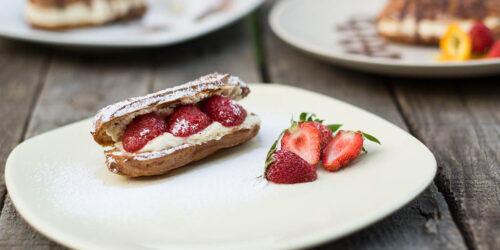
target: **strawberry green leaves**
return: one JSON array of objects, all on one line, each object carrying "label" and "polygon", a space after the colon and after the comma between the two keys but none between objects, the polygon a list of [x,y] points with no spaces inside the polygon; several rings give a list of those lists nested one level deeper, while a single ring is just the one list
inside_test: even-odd
[{"label": "strawberry green leaves", "polygon": [[[322,123],[325,121],[316,117],[318,116],[314,113],[304,112],[302,112],[299,117],[299,122],[310,122],[314,121],[315,122]],[[341,124],[329,124],[325,126],[327,127],[334,133],[343,125]]]},{"label": "strawberry green leaves", "polygon": [[[380,145],[381,143],[377,138],[367,133],[360,131],[358,131],[362,134],[363,138],[376,143]],[[362,150],[363,153],[368,153],[368,152],[364,147],[363,145]]]},{"label": "strawberry green leaves", "polygon": [[278,143],[279,142],[281,138],[287,130],[286,128],[285,130],[283,130],[275,141],[270,148],[267,154],[265,164],[266,168],[276,160],[272,157],[273,154],[276,150]]},{"label": "strawberry green leaves", "polygon": [[378,144],[381,144],[379,140],[373,136],[367,133],[360,131],[362,133],[363,137],[364,138],[369,140]]},{"label": "strawberry green leaves", "polygon": [[333,133],[334,133],[343,125],[341,124],[330,124],[325,126],[328,127],[332,132]]},{"label": "strawberry green leaves", "polygon": [[[299,122],[313,122],[311,121],[322,123],[325,121],[320,119],[319,119],[315,113],[303,112],[299,114]],[[364,139],[374,142],[378,144],[381,144],[379,140],[375,137],[367,133],[360,131]],[[327,127],[335,134],[342,125],[343,124],[329,124],[325,126]],[[293,121],[293,116],[292,119],[292,124],[297,122]]]},{"label": "strawberry green leaves", "polygon": [[304,112],[302,112],[299,117],[299,121],[301,122],[312,121],[322,123],[324,120],[317,118],[316,114],[312,113]]}]

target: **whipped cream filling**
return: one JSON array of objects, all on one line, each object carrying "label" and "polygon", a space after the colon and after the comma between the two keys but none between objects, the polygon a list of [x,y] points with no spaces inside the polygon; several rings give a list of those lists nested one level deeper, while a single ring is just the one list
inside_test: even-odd
[{"label": "whipped cream filling", "polygon": [[40,25],[52,27],[63,25],[94,24],[99,24],[108,22],[125,15],[132,9],[141,7],[145,5],[143,0],[91,0],[89,5],[85,1],[81,1],[70,4],[62,8],[55,6],[40,6],[30,3],[28,5],[26,9],[26,17],[31,22]]},{"label": "whipped cream filling", "polygon": [[[418,26],[415,18],[406,18],[402,20],[384,19],[377,21],[377,30],[383,34],[391,35],[414,36],[416,31],[421,38],[439,38],[444,35],[451,23],[456,23],[463,31],[469,31],[472,27],[475,21],[473,20],[449,21],[440,21],[423,19],[419,21]],[[486,17],[483,21],[488,28],[493,29],[500,26],[500,17]]]},{"label": "whipped cream filling", "polygon": [[[242,99],[243,86],[247,87],[245,83],[240,81],[238,77],[232,76],[228,79],[228,83],[234,86],[221,88],[210,94],[199,92],[206,89],[219,88],[211,85],[203,86],[198,86],[200,81],[211,81],[204,76],[204,77],[170,89],[167,89],[141,97],[132,98],[103,108],[95,119],[102,119],[107,122],[115,117],[124,116],[106,129],[106,134],[111,137],[113,141],[117,142],[121,140],[126,126],[136,117],[143,114],[154,112],[163,117],[165,117],[172,113],[176,105],[197,103],[213,95],[219,95],[226,96],[236,101]],[[173,100],[174,104],[160,109],[153,107],[146,107],[155,103],[160,104],[172,102]],[[179,88],[186,88],[186,86],[194,86],[185,90],[179,90]],[[169,92],[173,92],[167,96],[163,96],[164,92]],[[95,131],[95,120],[91,131]],[[175,103],[176,99],[180,99],[179,103]],[[134,105],[127,103],[134,102]],[[123,107],[125,105],[128,107]]]},{"label": "whipped cream filling", "polygon": [[[158,151],[176,147],[186,144],[193,145],[198,145],[211,140],[220,140],[224,136],[236,131],[244,129],[249,129],[256,125],[260,124],[260,120],[258,116],[254,114],[248,114],[246,118],[243,123],[237,126],[229,127],[225,127],[220,123],[215,121],[210,125],[203,130],[197,133],[187,137],[178,137],[174,136],[170,133],[166,132],[163,134],[150,141],[141,149],[137,152]],[[122,141],[115,143],[115,147],[121,151],[125,151],[123,148]]]}]

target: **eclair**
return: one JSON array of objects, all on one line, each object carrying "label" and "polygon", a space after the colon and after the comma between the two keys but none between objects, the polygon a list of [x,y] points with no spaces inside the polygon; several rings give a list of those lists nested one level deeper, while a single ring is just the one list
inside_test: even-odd
[{"label": "eclair", "polygon": [[148,9],[144,0],[29,0],[26,7],[25,14],[28,23],[36,28],[50,30],[59,30],[83,27],[104,25],[104,24],[141,18]]},{"label": "eclair", "polygon": [[260,128],[260,118],[255,114],[248,111],[236,102],[251,93],[249,87],[237,77],[227,74],[213,73],[184,84],[140,97],[131,98],[105,107],[98,112],[94,119],[91,134],[96,142],[105,148],[105,162],[109,170],[116,174],[131,177],[160,175],[174,169],[202,159],[221,149],[232,147],[248,141],[257,135]]}]

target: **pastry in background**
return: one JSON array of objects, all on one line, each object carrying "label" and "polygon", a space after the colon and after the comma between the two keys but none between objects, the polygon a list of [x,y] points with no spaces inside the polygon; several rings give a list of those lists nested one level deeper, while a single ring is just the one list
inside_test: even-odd
[{"label": "pastry in background", "polygon": [[104,25],[104,24],[141,18],[146,11],[147,7],[144,0],[29,0],[26,9],[26,18],[29,24],[37,28],[51,30],[69,29],[73,28]]},{"label": "pastry in background", "polygon": [[496,36],[500,35],[500,0],[390,0],[380,14],[377,20],[377,30],[380,35],[390,39],[402,42],[424,44],[438,44],[440,39],[446,32],[450,24],[457,24],[463,31],[468,32],[476,21],[482,21],[486,26],[494,32]]}]

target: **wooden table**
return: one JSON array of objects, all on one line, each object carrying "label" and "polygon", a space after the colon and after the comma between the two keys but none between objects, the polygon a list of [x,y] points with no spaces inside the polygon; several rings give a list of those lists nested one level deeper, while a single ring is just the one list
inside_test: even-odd
[{"label": "wooden table", "polygon": [[[233,73],[248,82],[275,82],[298,86],[328,95],[361,107],[381,116],[411,133],[429,147],[437,158],[439,169],[435,180],[425,192],[398,212],[355,234],[319,247],[325,249],[499,249],[500,245],[500,77],[448,80],[410,79],[371,75],[331,65],[310,57],[284,44],[269,30],[267,15],[271,3],[268,3],[251,16],[213,34],[176,46],[143,50],[103,51],[75,51],[4,40],[0,41],[0,167],[4,165],[9,152],[20,142],[35,135],[93,115],[99,108],[127,97],[141,95],[185,82],[196,76],[216,71]],[[0,249],[49,248],[64,248],[35,231],[17,213],[7,192],[3,177],[0,181]]]}]

